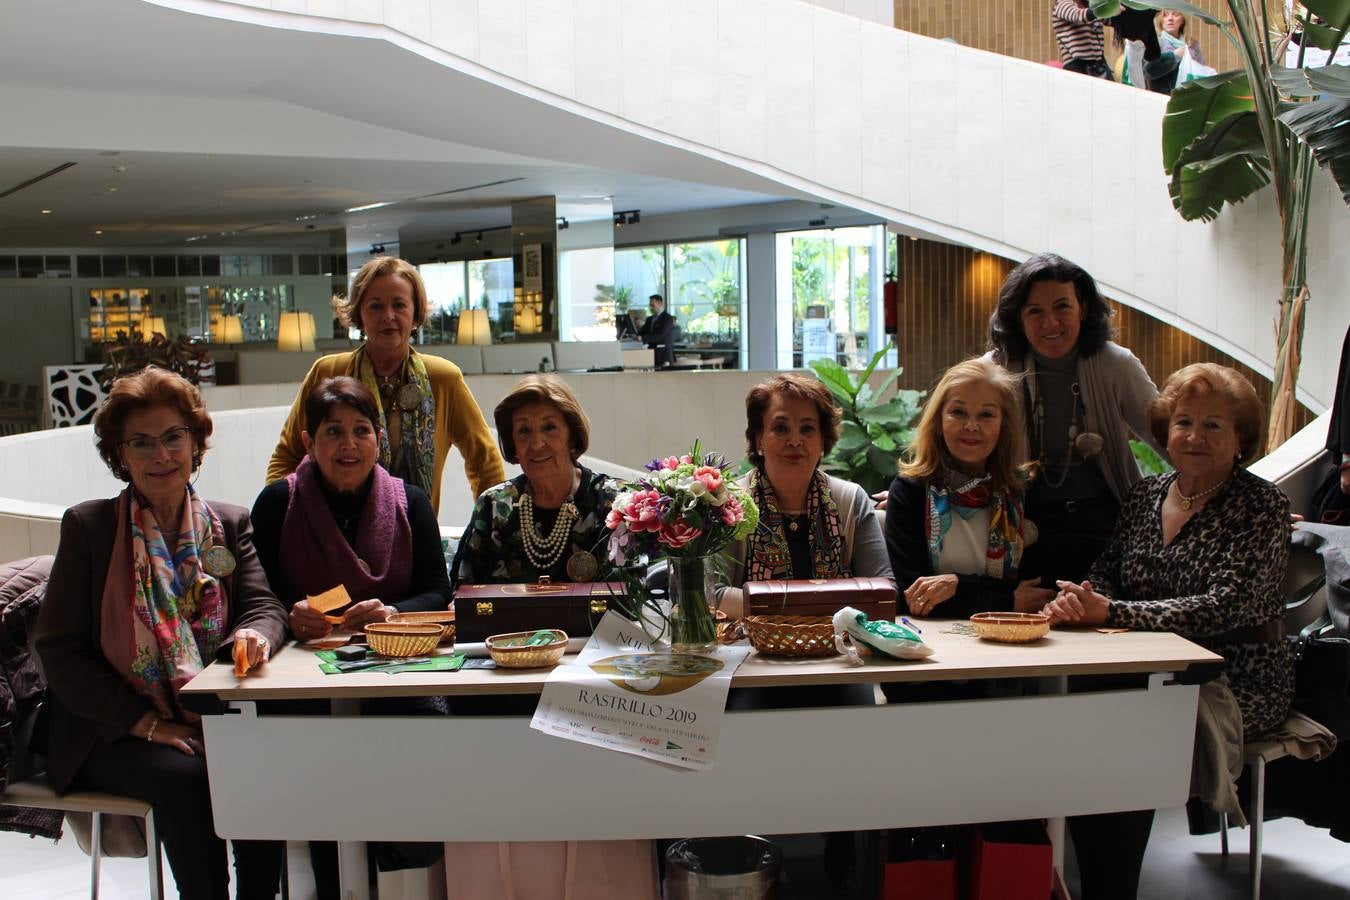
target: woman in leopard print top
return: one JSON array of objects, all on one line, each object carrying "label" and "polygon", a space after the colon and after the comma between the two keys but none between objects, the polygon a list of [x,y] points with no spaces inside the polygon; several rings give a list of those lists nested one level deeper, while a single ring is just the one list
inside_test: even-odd
[{"label": "woman in leopard print top", "polygon": [[1132,490],[1110,542],[1083,585],[1060,581],[1061,594],[1047,608],[1054,620],[1178,633],[1225,657],[1229,683],[1243,717],[1243,732],[1249,739],[1277,727],[1287,715],[1293,692],[1293,668],[1281,625],[1284,604],[1280,589],[1289,556],[1289,502],[1277,487],[1238,465],[1258,452],[1261,431],[1261,406],[1250,383],[1235,371],[1212,364],[1196,364],[1175,372],[1151,408],[1153,434],[1165,443],[1178,471],[1144,480]]}]

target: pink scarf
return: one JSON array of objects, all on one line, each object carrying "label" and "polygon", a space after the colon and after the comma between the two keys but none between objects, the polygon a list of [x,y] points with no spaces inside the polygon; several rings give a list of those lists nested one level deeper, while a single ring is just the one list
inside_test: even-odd
[{"label": "pink scarf", "polygon": [[370,598],[391,601],[406,594],[411,582],[412,533],[407,511],[407,497],[402,483],[377,464],[374,468],[372,488],[358,519],[355,548],[349,545],[327,503],[316,464],[306,455],[295,472],[287,477],[290,497],[281,535],[280,555],[283,572],[296,597],[284,599],[288,604],[342,584],[356,603]]}]

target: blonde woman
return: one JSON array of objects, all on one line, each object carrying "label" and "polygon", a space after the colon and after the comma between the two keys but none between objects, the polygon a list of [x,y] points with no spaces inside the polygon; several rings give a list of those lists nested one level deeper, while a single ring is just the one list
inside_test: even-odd
[{"label": "blonde woman", "polygon": [[1036,579],[1018,581],[1018,570],[1030,530],[1023,514],[1022,456],[1019,451],[1022,425],[1016,377],[988,360],[972,359],[954,365],[944,374],[927,402],[911,452],[889,490],[885,531],[888,555],[910,616],[967,617],[975,612],[993,610],[1037,611],[1055,596],[1052,591],[1038,587]]}]

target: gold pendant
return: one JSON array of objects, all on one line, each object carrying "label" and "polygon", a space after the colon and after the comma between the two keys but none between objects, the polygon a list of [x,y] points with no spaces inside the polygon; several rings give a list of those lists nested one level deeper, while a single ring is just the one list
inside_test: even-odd
[{"label": "gold pendant", "polygon": [[797,520],[794,519],[789,521],[789,527],[791,531],[796,532],[799,526]]}]

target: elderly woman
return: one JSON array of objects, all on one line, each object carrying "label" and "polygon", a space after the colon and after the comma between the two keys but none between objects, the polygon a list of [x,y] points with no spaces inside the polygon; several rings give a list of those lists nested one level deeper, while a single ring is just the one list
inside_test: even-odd
[{"label": "elderly woman", "polygon": [[377,396],[380,464],[389,472],[425,492],[438,510],[443,470],[451,445],[457,446],[465,461],[465,470],[475,496],[504,478],[504,469],[485,422],[456,365],[442,358],[418,354],[409,344],[412,332],[424,322],[428,309],[426,290],[415,266],[394,257],[378,257],[365,264],[356,275],[347,301],[337,310],[343,323],[360,328],[366,341],[357,351],[324,356],[314,363],[298,393],[268,467],[267,481],[274,482],[293,472],[307,452],[304,442],[305,402],[320,380],[339,375],[355,376]]},{"label": "elderly woman", "polygon": [[[1258,454],[1262,430],[1261,404],[1250,382],[1234,370],[1213,364],[1196,364],[1181,369],[1169,378],[1151,409],[1151,425],[1158,442],[1164,442],[1177,471],[1143,480],[1130,494],[1110,543],[1083,583],[1060,582],[1061,593],[1046,607],[1055,623],[1112,626],[1179,633],[1225,657],[1227,682],[1242,723],[1232,737],[1236,751],[1238,735],[1253,738],[1279,725],[1287,715],[1293,692],[1292,662],[1282,634],[1283,600],[1280,587],[1289,557],[1289,501],[1277,487],[1242,468]],[[1146,826],[1133,849],[1116,828],[1102,828],[1097,816],[1087,823],[1071,821],[1076,846],[1132,862],[1135,882],[1148,833]],[[1110,882],[1117,883],[1120,873],[1110,873]],[[1152,811],[1134,815],[1152,820]],[[1118,825],[1120,820],[1107,817],[1107,825]]]},{"label": "elderly woman", "polygon": [[841,414],[827,388],[816,379],[796,373],[783,373],[752,387],[746,398],[748,455],[755,467],[740,482],[752,495],[761,513],[758,528],[746,539],[732,545],[728,585],[719,589],[721,605],[734,619],[742,614],[744,581],[850,577],[891,577],[892,571],[873,503],[860,486],[823,473],[818,464],[837,442]]},{"label": "elderly woman", "polygon": [[589,423],[572,391],[555,375],[532,375],[522,378],[493,411],[503,458],[520,466],[523,474],[493,487],[479,497],[458,548],[454,569],[457,582],[494,583],[534,582],[542,575],[556,581],[592,581],[598,573],[600,544],[607,535],[604,521],[620,485],[614,478],[588,470],[577,461],[589,446]]},{"label": "elderly woman", "polygon": [[262,489],[252,510],[258,556],[276,593],[290,611],[290,625],[297,638],[310,640],[328,635],[333,625],[305,599],[342,584],[354,601],[342,614],[343,625],[353,631],[399,611],[446,610],[452,597],[435,513],[425,492],[376,466],[381,434],[378,402],[367,386],[353,377],[341,376],[320,381],[304,401],[305,429],[301,437],[307,453],[294,473]]},{"label": "elderly woman", "polygon": [[[84,502],[67,510],[35,641],[48,682],[45,746],[49,778],[58,793],[75,788],[135,797],[150,804],[182,898],[227,898],[229,878],[224,841],[215,835],[199,717],[181,704],[178,690],[214,659],[245,658],[251,671],[263,665],[285,637],[285,611],[271,591],[253,547],[251,527],[245,509],[202,499],[189,481],[201,463],[213,425],[198,390],[180,376],[153,367],[116,381],[94,421],[98,451],[115,476],[130,484],[117,498]],[[238,841],[235,846],[237,896],[273,897],[282,858],[278,844]]]},{"label": "elderly woman", "polygon": [[1034,462],[1037,473],[1027,489],[1026,517],[1038,527],[1039,539],[1026,553],[1021,573],[1026,577],[1041,577],[1046,588],[1057,578],[1079,581],[1101,550],[1114,527],[1119,508],[1141,475],[1129,444],[1130,434],[1154,444],[1148,425],[1148,405],[1158,392],[1136,356],[1111,340],[1110,310],[1091,276],[1082,268],[1054,254],[1042,252],[1014,268],[1003,283],[989,327],[990,359],[1012,372],[1025,374],[1021,396],[1025,434],[1019,451]]},{"label": "elderly woman", "polygon": [[987,360],[967,360],[949,368],[929,397],[911,451],[890,488],[885,529],[887,551],[910,616],[965,618],[976,612],[996,610],[1039,611],[1055,594],[1037,586],[1037,578],[1018,582],[1019,565],[1027,540],[1023,512],[1020,445],[1022,431],[1016,379]]}]

